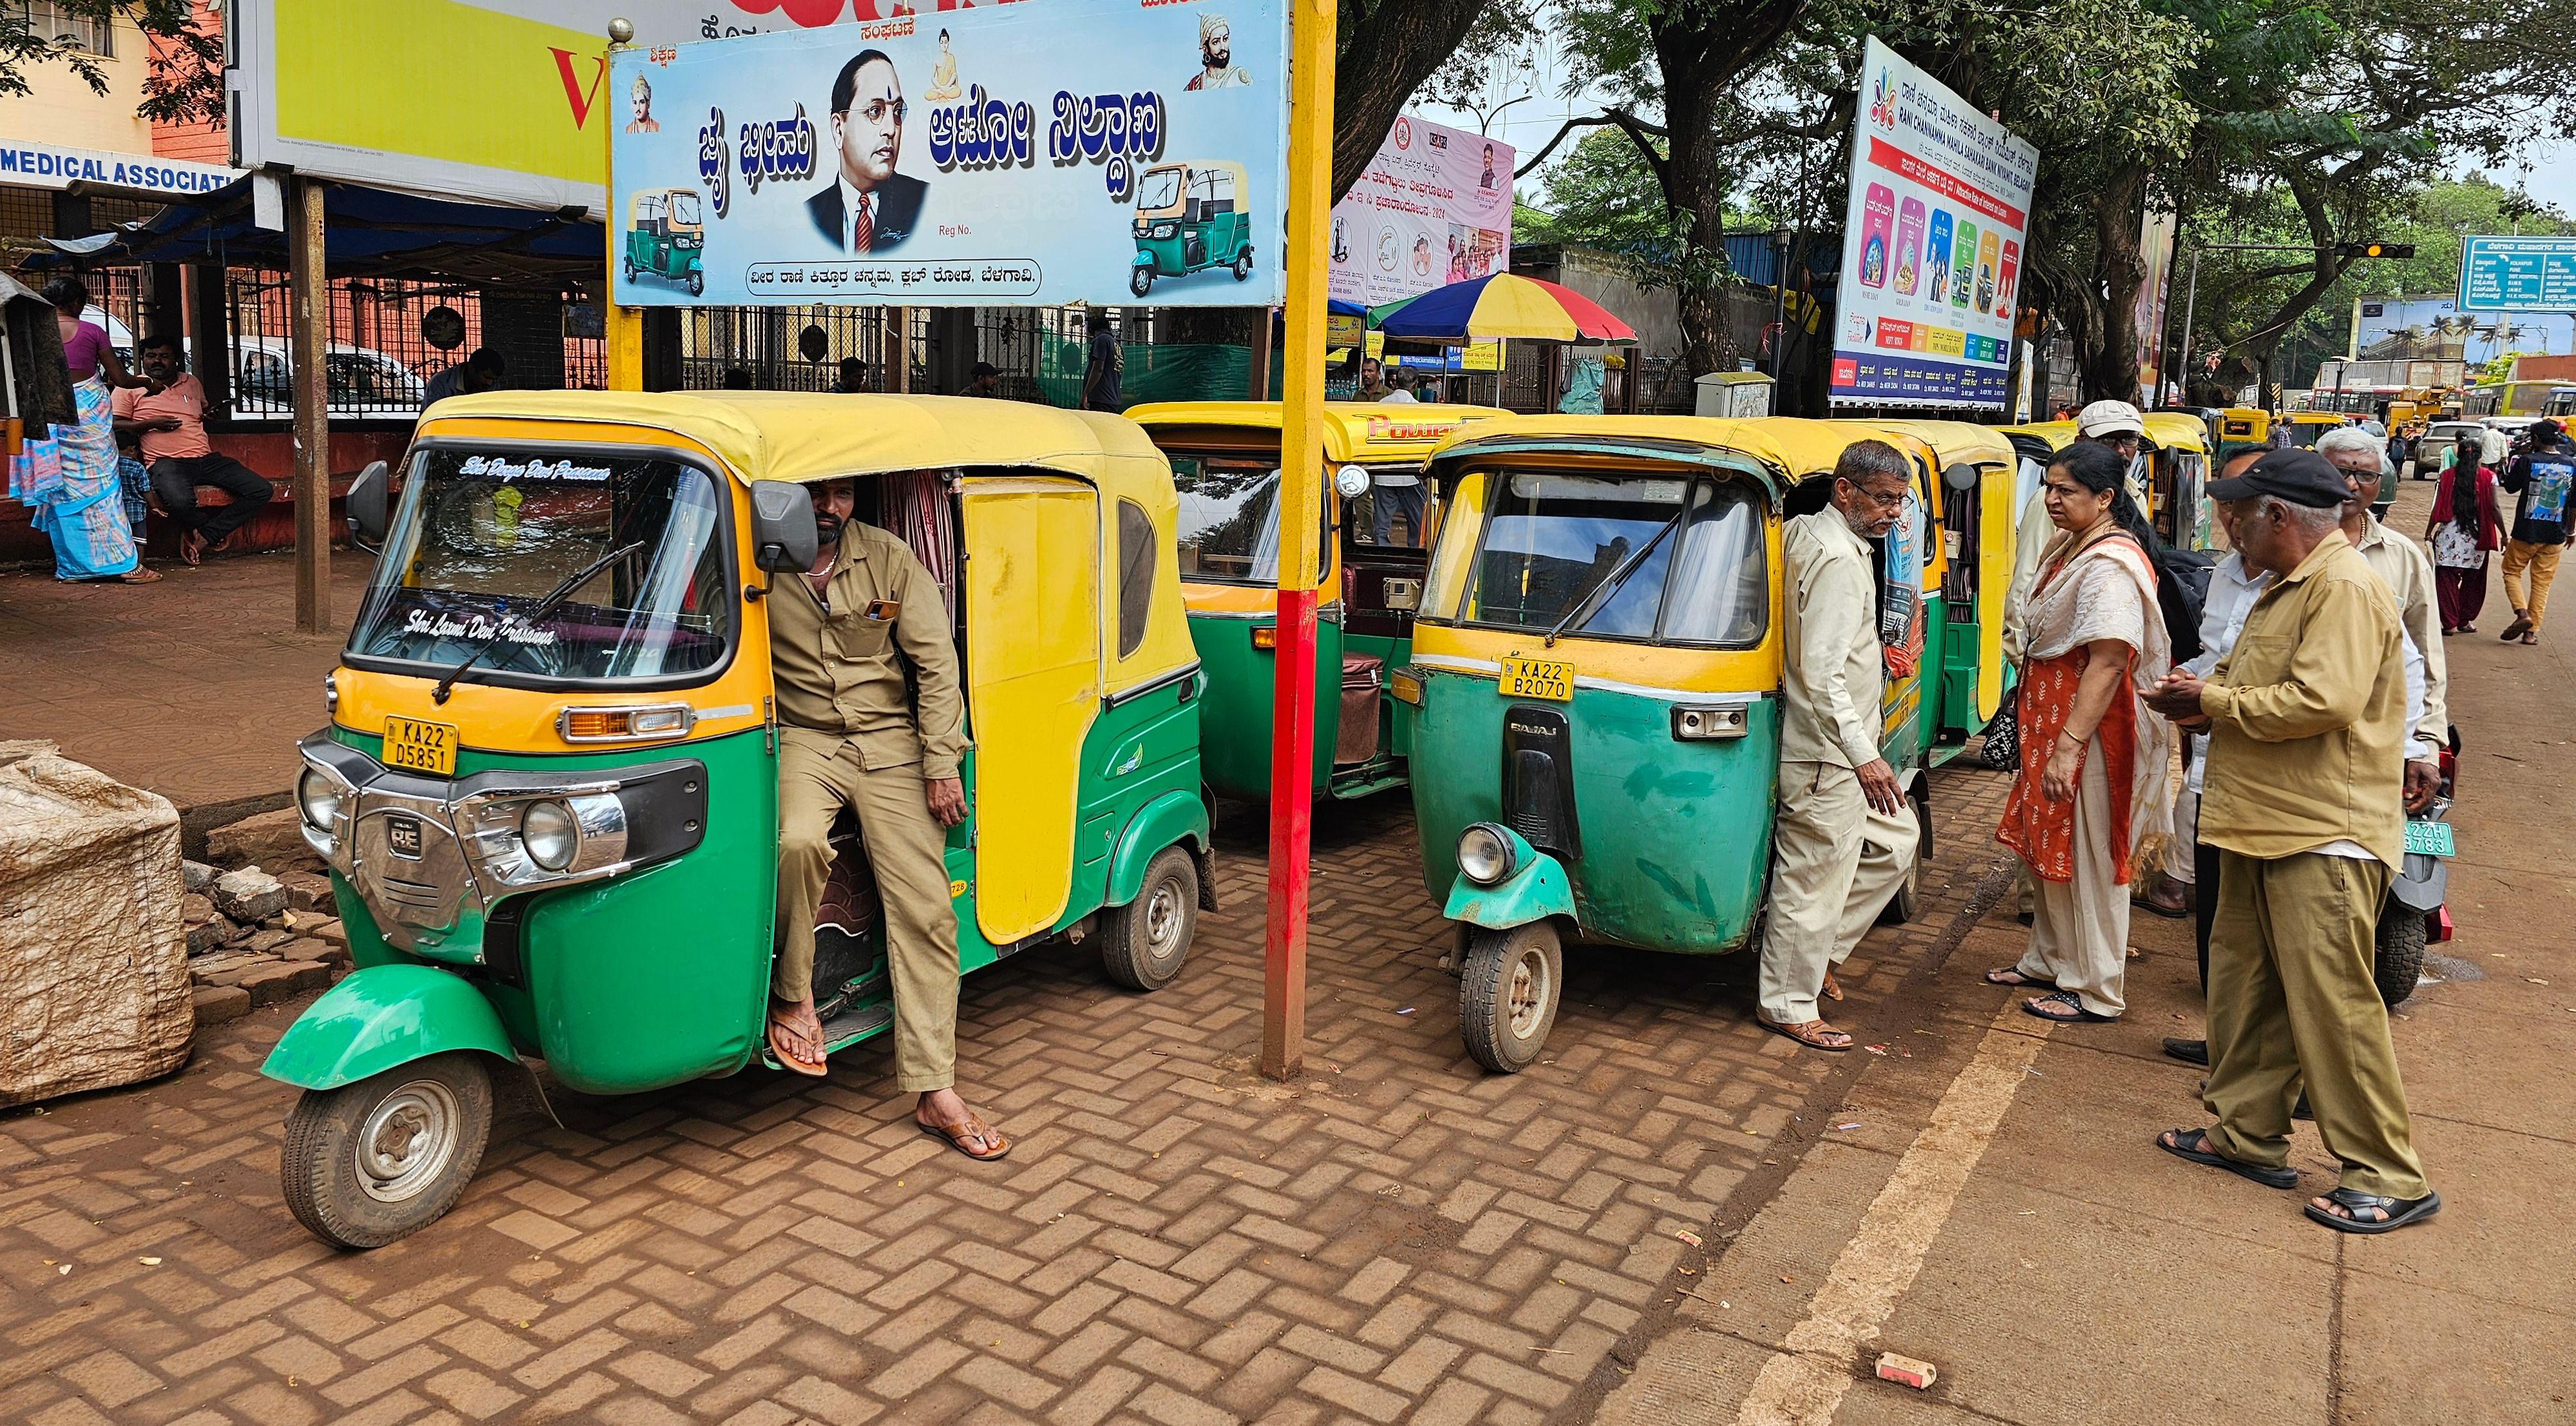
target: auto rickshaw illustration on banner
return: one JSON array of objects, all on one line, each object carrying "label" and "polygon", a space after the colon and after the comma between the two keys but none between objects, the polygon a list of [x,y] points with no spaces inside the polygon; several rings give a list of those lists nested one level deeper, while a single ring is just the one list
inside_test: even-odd
[{"label": "auto rickshaw illustration on banner", "polygon": [[625,278],[632,285],[643,272],[683,284],[692,296],[701,295],[704,286],[703,265],[704,232],[698,192],[688,187],[640,191],[633,196],[622,264]]},{"label": "auto rickshaw illustration on banner", "polygon": [[[376,1247],[426,1225],[456,1202],[487,1143],[494,1075],[540,1059],[553,1082],[584,1095],[642,1092],[769,1063],[765,1034],[779,855],[779,742],[766,597],[772,581],[803,579],[818,550],[808,483],[854,478],[858,516],[909,543],[951,605],[972,747],[961,769],[970,809],[944,842],[963,973],[1056,938],[1097,939],[1109,979],[1147,991],[1178,976],[1213,881],[1199,756],[1200,672],[1183,611],[1173,535],[1177,503],[1165,458],[1124,418],[967,398],[524,391],[454,399],[418,429],[390,508],[381,464],[350,495],[352,531],[382,552],[330,688],[330,724],[301,742],[303,835],[326,860],[357,968],[289,1027],[262,1072],[306,1091],[288,1120],[281,1168],[286,1203],[317,1236],[346,1247]],[[892,1025],[880,895],[850,823],[818,919],[814,981],[828,1051],[863,1042]]]},{"label": "auto rickshaw illustration on banner", "polygon": [[[1767,878],[1777,777],[1782,653],[1780,538],[1784,519],[1822,507],[1842,448],[1873,433],[1845,423],[1756,421],[1559,415],[1497,418],[1462,426],[1429,457],[1442,509],[1415,627],[1411,665],[1395,688],[1415,706],[1410,777],[1426,884],[1460,928],[1461,1029],[1469,1054],[1492,1071],[1518,1071],[1538,1058],[1559,1005],[1568,942],[1701,955],[1743,950],[1754,936]],[[1882,703],[1883,747],[1924,824],[1926,551],[1941,545],[1920,474],[1903,521],[1878,548],[1880,633],[1893,669]],[[1885,916],[1912,914],[1912,873]]]},{"label": "auto rickshaw illustration on banner", "polygon": [[[1327,402],[1324,429],[1327,482],[1318,587],[1328,591],[1318,617],[1313,796],[1351,799],[1402,786],[1413,733],[1410,706],[1388,695],[1409,660],[1414,607],[1419,601],[1433,515],[1421,461],[1441,440],[1467,422],[1505,414],[1494,407]],[[1184,402],[1139,406],[1128,411],[1170,459],[1180,498],[1179,563],[1191,634],[1205,669],[1202,755],[1208,783],[1220,795],[1261,801],[1269,796],[1275,654],[1281,406],[1276,402]]]},{"label": "auto rickshaw illustration on banner", "polygon": [[1145,298],[1157,277],[1182,276],[1213,267],[1230,267],[1237,282],[1248,281],[1254,269],[1250,187],[1242,164],[1214,159],[1149,167],[1137,180],[1137,204],[1132,228],[1136,247],[1129,284],[1135,297]]}]

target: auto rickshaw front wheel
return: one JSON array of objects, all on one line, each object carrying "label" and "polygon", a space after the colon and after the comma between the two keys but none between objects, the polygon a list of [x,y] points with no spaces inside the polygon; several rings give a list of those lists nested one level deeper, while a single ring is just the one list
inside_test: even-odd
[{"label": "auto rickshaw front wheel", "polygon": [[1470,931],[1461,970],[1460,997],[1461,1034],[1469,1055],[1488,1070],[1515,1074],[1537,1060],[1557,1012],[1562,984],[1562,954],[1558,935],[1550,923],[1539,921],[1502,931],[1479,928]]},{"label": "auto rickshaw front wheel", "polygon": [[703,294],[704,286],[703,270],[693,269],[688,273],[687,282],[688,290],[692,296],[698,296]]},{"label": "auto rickshaw front wheel", "polygon": [[387,1245],[433,1222],[453,1206],[477,1168],[493,1121],[490,1077],[477,1051],[452,1051],[405,1064],[338,1088],[305,1092],[288,1117],[281,1156],[280,1183],[290,1212],[314,1235],[339,1248],[366,1249]]},{"label": "auto rickshaw front wheel", "polygon": [[1104,915],[1101,953],[1104,970],[1113,981],[1128,989],[1149,992],[1159,990],[1179,976],[1193,938],[1200,891],[1197,865],[1185,845],[1165,848],[1149,862],[1138,895],[1124,906],[1109,909]]},{"label": "auto rickshaw front wheel", "polygon": [[1130,289],[1133,294],[1140,298],[1147,296],[1154,280],[1154,273],[1151,268],[1140,266],[1131,269]]}]

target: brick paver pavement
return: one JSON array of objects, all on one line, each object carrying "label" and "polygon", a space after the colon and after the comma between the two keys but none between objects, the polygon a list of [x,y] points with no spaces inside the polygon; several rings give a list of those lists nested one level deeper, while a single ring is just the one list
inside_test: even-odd
[{"label": "brick paver pavement", "polygon": [[[885,1050],[863,1047],[819,1083],[761,1072],[621,1101],[559,1095],[560,1130],[525,1096],[509,1101],[479,1177],[450,1217],[404,1243],[362,1255],[329,1252],[292,1223],[274,1183],[286,1091],[254,1069],[300,1004],[270,1007],[204,1034],[194,1063],[168,1082],[0,1116],[0,1420],[38,1423],[370,1423],[541,1420],[789,1422],[1534,1422],[1586,1415],[1715,1249],[1814,1126],[1796,1123],[1864,1058],[1803,1054],[1750,1022],[1752,961],[1577,952],[1547,1061],[1514,1078],[1482,1074],[1458,1046],[1455,982],[1434,966],[1449,932],[1423,888],[1401,797],[1319,814],[1307,1074],[1288,1086],[1257,1077],[1261,866],[1256,817],[1230,818],[1221,875],[1227,910],[1203,918],[1191,967],[1153,997],[1112,989],[1082,948],[1035,950],[965,982],[960,1054],[969,1093],[1020,1140],[1005,1164],[976,1166],[913,1132]],[[1993,867],[1999,775],[1944,771],[1933,782],[1941,841],[1915,925],[1874,934],[1851,966],[1846,1024],[1904,1013],[1901,991]]]}]

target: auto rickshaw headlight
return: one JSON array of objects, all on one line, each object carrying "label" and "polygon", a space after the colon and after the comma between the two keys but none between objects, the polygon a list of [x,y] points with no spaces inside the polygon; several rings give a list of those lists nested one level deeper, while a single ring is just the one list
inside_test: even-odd
[{"label": "auto rickshaw headlight", "polygon": [[1461,872],[1479,885],[1492,886],[1506,880],[1515,870],[1516,855],[1513,840],[1507,832],[1489,822],[1470,825],[1462,834],[1458,846],[1457,859]]},{"label": "auto rickshaw headlight", "polygon": [[520,837],[531,861],[547,871],[562,871],[572,865],[579,851],[580,835],[578,823],[572,812],[559,801],[539,800],[529,804],[521,814]]},{"label": "auto rickshaw headlight", "polygon": [[1178,225],[1174,222],[1160,222],[1153,225],[1150,231],[1150,237],[1159,240],[1171,239],[1177,235]]},{"label": "auto rickshaw headlight", "polygon": [[317,769],[307,767],[300,776],[297,791],[301,814],[308,827],[327,834],[332,832],[342,796],[338,785]]}]

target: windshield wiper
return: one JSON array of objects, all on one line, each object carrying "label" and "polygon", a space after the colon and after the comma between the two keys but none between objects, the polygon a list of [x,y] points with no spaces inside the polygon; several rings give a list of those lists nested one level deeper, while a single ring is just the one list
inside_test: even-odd
[{"label": "windshield wiper", "polygon": [[[583,584],[607,567],[645,548],[647,541],[637,541],[607,553],[567,578],[541,599],[533,609],[519,617],[524,624],[533,624],[547,617]],[[486,637],[469,656],[452,668],[433,690],[433,704],[442,705],[451,697],[452,687],[460,676],[478,662],[500,636],[500,628],[496,626],[494,633]]]},{"label": "windshield wiper", "polygon": [[1618,590],[1662,540],[1680,524],[1690,511],[1687,499],[1680,510],[1658,530],[1648,542],[1614,569],[1608,577],[1578,601],[1547,633],[1542,647],[1551,647],[1565,630],[1579,618],[1586,617]]}]

